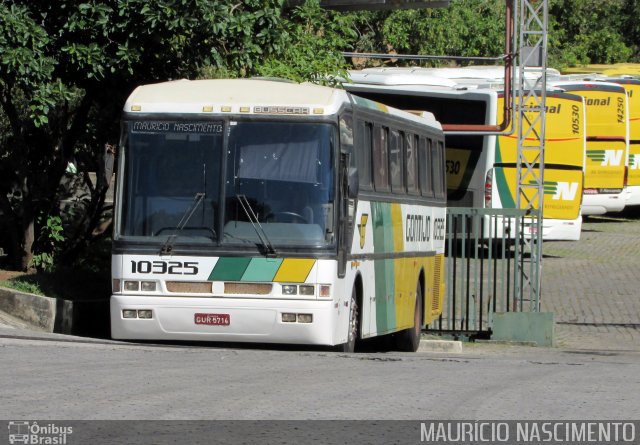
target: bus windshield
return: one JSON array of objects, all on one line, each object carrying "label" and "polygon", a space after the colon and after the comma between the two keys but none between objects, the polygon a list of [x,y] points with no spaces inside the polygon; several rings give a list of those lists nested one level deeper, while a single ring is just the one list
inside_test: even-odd
[{"label": "bus windshield", "polygon": [[215,224],[219,211],[219,200],[223,130],[223,122],[171,121],[128,121],[127,138],[124,153],[125,172],[120,235],[131,240],[146,240],[150,237],[156,237],[158,241],[166,241],[170,236],[179,242],[212,243],[217,241]]},{"label": "bus windshield", "polygon": [[275,246],[321,246],[333,243],[333,195],[332,126],[328,124],[279,122],[230,122],[225,189],[225,212],[223,232],[223,242],[231,244],[260,243],[261,233]]},{"label": "bus windshield", "polygon": [[[333,244],[333,202],[334,198],[332,140],[334,131],[332,124],[283,122],[142,120],[127,122],[124,156],[124,171],[121,216],[117,236],[125,240],[162,243],[167,247],[189,244],[261,246],[266,241],[276,247],[321,247]],[[226,162],[226,177],[221,181],[223,175]]]}]

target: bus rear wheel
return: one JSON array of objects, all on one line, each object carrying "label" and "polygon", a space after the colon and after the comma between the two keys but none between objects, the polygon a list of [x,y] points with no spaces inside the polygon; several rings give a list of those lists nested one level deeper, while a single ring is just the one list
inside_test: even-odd
[{"label": "bus rear wheel", "polygon": [[348,335],[347,342],[337,346],[338,351],[348,353],[354,353],[359,334],[359,311],[356,288],[353,288],[349,305],[349,314]]},{"label": "bus rear wheel", "polygon": [[397,342],[396,343],[397,348],[402,351],[415,352],[418,350],[421,336],[422,320],[422,289],[420,284],[418,282],[416,293],[416,299],[414,307],[414,327],[399,332],[396,337]]}]

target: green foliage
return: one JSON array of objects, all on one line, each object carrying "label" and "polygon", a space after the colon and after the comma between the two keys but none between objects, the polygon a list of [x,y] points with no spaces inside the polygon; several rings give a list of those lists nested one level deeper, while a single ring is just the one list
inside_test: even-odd
[{"label": "green foliage", "polygon": [[484,0],[459,0],[454,2],[447,8],[415,10],[398,10],[389,14],[383,21],[384,44],[391,50],[398,53],[462,56],[498,56],[504,52],[504,21],[505,7],[504,2],[488,2]]},{"label": "green foliage", "polygon": [[40,271],[52,271],[54,267],[55,257],[60,252],[62,244],[64,241],[62,220],[61,216],[47,216],[46,222],[42,223],[42,218],[40,218],[39,225],[41,227],[39,237],[34,245],[35,251],[30,265]]},{"label": "green foliage", "polygon": [[320,8],[318,0],[314,0],[294,9],[289,20],[286,24],[283,35],[284,43],[284,50],[265,59],[256,66],[255,73],[260,76],[284,78],[300,82],[305,81],[314,81],[320,83],[332,83],[331,79],[338,75],[346,76],[347,63],[341,53],[345,48],[349,48],[357,36],[354,20],[354,16],[337,13]]},{"label": "green foliage", "polygon": [[624,17],[624,2],[619,0],[585,0],[578,2],[571,0],[550,0],[550,12],[549,16],[550,28],[549,57],[550,65],[561,67],[569,65],[596,63],[612,63],[629,61],[633,53],[633,43],[624,29],[625,22]]}]

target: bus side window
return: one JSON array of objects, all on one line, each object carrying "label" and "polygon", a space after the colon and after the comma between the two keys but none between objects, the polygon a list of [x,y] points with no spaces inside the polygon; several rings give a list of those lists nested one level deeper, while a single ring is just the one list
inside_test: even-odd
[{"label": "bus side window", "polygon": [[432,175],[435,192],[435,197],[438,198],[443,199],[445,195],[444,176],[444,149],[442,141],[432,141]]},{"label": "bus side window", "polygon": [[422,196],[429,197],[433,197],[433,187],[431,169],[431,140],[420,136],[418,150],[418,159],[419,183]]},{"label": "bus side window", "polygon": [[362,121],[358,121],[356,130],[355,151],[355,158],[358,170],[360,188],[364,190],[371,190],[371,162],[372,144],[373,128],[372,124]]},{"label": "bus side window", "polygon": [[419,185],[416,179],[417,175],[417,153],[418,139],[416,135],[410,134],[405,134],[405,157],[406,185],[408,193],[414,195],[419,194]]},{"label": "bus side window", "polygon": [[398,194],[404,194],[403,161],[403,148],[402,144],[403,140],[403,135],[397,130],[391,130],[389,140],[389,166],[392,192]]},{"label": "bus side window", "polygon": [[388,157],[388,130],[386,127],[374,126],[373,137],[373,155],[374,177],[375,191],[389,191]]}]

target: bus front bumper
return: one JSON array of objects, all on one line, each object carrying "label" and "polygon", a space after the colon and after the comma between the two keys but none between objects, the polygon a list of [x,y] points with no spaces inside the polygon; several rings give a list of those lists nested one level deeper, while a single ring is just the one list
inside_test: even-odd
[{"label": "bus front bumper", "polygon": [[113,339],[206,341],[334,345],[334,321],[337,317],[337,310],[332,301],[302,300],[278,300],[231,298],[197,298],[119,295],[112,295],[110,303],[111,335]]}]

